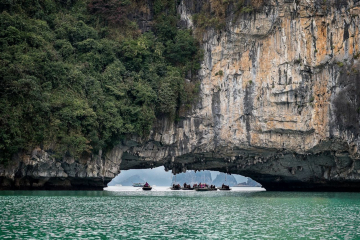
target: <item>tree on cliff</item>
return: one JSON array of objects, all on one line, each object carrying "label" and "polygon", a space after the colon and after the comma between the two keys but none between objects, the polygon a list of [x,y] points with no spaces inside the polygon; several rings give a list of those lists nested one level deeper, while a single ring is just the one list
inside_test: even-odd
[{"label": "tree on cliff", "polygon": [[132,1],[128,0],[91,0],[89,4],[88,3],[88,8],[90,12],[101,16],[102,17],[107,21],[113,25],[122,24],[126,21],[126,14],[128,10],[126,7],[130,5]]},{"label": "tree on cliff", "polygon": [[[136,23],[127,19],[125,14],[136,14],[137,9],[133,4],[143,4],[137,1],[94,0],[62,1],[26,0],[28,1],[6,1],[0,3],[0,37],[0,132],[0,161],[10,160],[13,154],[29,150],[38,146],[53,153],[55,157],[69,156],[86,157],[90,154],[109,149],[130,134],[146,135],[150,131],[156,116],[168,115],[175,119],[179,109],[193,99],[192,95],[196,92],[185,91],[189,84],[184,77],[186,72],[198,66],[199,56],[196,44],[189,31],[178,29],[175,21],[165,21],[166,17],[177,19],[173,0],[156,1],[158,11],[154,23],[154,30],[140,35]],[[156,31],[158,25],[170,29],[175,35],[165,37]],[[177,54],[182,58],[180,62],[174,61],[174,57],[168,57],[166,53]],[[180,52],[183,45],[189,46],[186,51]]]}]

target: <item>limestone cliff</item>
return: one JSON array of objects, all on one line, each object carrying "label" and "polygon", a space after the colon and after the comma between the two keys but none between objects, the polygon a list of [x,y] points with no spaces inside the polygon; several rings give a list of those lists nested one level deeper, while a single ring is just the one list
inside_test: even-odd
[{"label": "limestone cliff", "polygon": [[[360,43],[360,0],[269,0],[259,7],[247,12],[230,14],[233,10],[229,5],[225,28],[219,30],[209,29],[201,35],[204,58],[199,75],[201,82],[199,98],[194,107],[175,124],[167,119],[159,120],[150,135],[145,139],[133,138],[125,141],[106,155],[85,157],[81,160],[67,159],[56,160],[42,149],[20,155],[9,165],[0,167],[1,188],[65,188],[94,189],[103,187],[122,169],[153,167],[163,165],[168,169],[178,173],[190,169],[205,169],[240,174],[253,178],[268,190],[341,190],[360,191],[359,131],[360,81],[358,58]],[[212,1],[200,1],[182,0],[178,7],[182,24],[188,27],[194,27],[191,16],[199,10],[199,4]]]}]

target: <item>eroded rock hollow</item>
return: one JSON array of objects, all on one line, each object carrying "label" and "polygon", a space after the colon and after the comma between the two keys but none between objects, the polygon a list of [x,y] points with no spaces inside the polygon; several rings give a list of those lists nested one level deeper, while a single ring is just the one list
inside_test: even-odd
[{"label": "eroded rock hollow", "polygon": [[[110,152],[76,161],[72,158],[56,160],[43,150],[37,149],[25,156],[18,156],[16,161],[0,168],[1,188],[41,189],[101,189],[122,170],[134,168],[148,168],[164,165],[166,169],[179,173],[188,169],[201,170],[205,169],[245,175],[259,182],[268,190],[305,190],[360,191],[359,129],[360,81],[358,60],[360,43],[360,1],[356,0],[281,0],[277,1],[269,0],[251,11],[227,15],[226,26],[220,30],[208,30],[202,34],[202,45],[204,57],[199,75],[201,82],[199,98],[191,110],[175,123],[167,119],[159,120],[146,140],[135,137],[124,141]],[[182,25],[196,29],[191,16],[199,10],[199,4],[213,1],[200,1],[182,0],[178,6]]]}]

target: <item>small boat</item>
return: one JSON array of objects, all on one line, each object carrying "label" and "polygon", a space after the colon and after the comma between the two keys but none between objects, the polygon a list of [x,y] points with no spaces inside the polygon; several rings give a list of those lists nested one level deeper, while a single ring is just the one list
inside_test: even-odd
[{"label": "small boat", "polygon": [[232,189],[227,185],[223,184],[222,184],[221,188],[217,188],[220,190],[228,191]]},{"label": "small boat", "polygon": [[[220,187],[217,189],[224,191],[229,191],[232,189],[228,186],[230,185],[226,185],[223,183],[220,189]],[[226,181],[227,172],[225,175],[225,183]]]},{"label": "small boat", "polygon": [[143,187],[144,185],[144,183],[133,183],[133,185],[131,186],[136,187]]},{"label": "small boat", "polygon": [[217,187],[216,189],[214,185],[211,185],[210,187],[206,184],[200,184],[194,189],[197,191],[217,191]]},{"label": "small boat", "polygon": [[183,190],[194,190],[194,185],[192,188],[190,184],[188,186],[185,182],[184,185],[182,189]]},{"label": "small boat", "polygon": [[169,189],[174,190],[181,190],[181,188],[180,184],[176,184],[178,185],[173,184],[173,186]]},{"label": "small boat", "polygon": [[152,190],[152,187],[150,186],[151,185],[146,182],[143,186],[142,189],[143,190],[148,190],[146,191]]}]

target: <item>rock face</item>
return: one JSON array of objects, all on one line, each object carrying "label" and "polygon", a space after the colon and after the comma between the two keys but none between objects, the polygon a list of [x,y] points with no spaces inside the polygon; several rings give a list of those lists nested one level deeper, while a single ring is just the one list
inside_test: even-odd
[{"label": "rock face", "polygon": [[[29,153],[25,153],[14,156],[13,161],[6,165],[0,165],[0,189],[19,189],[28,190],[39,189],[50,190],[54,189],[61,190],[102,190],[105,185],[115,176],[119,168],[116,162],[114,167],[111,160],[106,161],[100,156],[85,156],[81,159],[76,161],[72,158],[64,156],[60,159],[55,158],[43,150],[38,148]],[[112,159],[117,160],[116,155]]]},{"label": "rock face", "polygon": [[261,183],[260,185],[259,183],[255,181],[250,178],[247,178],[249,179],[245,182],[240,183],[239,182],[237,186],[244,187],[261,187]]},{"label": "rock face", "polygon": [[221,173],[216,176],[217,177],[213,180],[212,184],[216,186],[217,187],[221,187],[223,183],[224,184],[229,186],[232,187],[237,185],[237,182],[234,176],[230,175],[227,175],[226,178],[224,173]]},{"label": "rock face", "polygon": [[184,183],[192,185],[196,184],[205,183],[209,185],[211,185],[213,181],[211,175],[210,171],[202,171],[198,172],[192,171],[186,171],[188,172],[177,174],[177,175],[172,177],[172,183],[179,184],[180,184],[182,187]]},{"label": "rock face", "polygon": [[[12,165],[0,166],[1,188],[40,188],[99,189],[108,183],[121,169],[148,168],[162,165],[177,174],[188,169],[201,170],[215,170],[248,176],[260,183],[268,190],[303,190],[360,191],[359,121],[360,93],[359,57],[360,37],[360,0],[270,0],[250,13],[230,14],[225,28],[220,31],[210,30],[204,33],[203,40],[204,59],[199,75],[201,82],[199,99],[191,111],[175,124],[166,119],[159,120],[147,139],[133,138],[122,143],[104,156],[89,156],[77,161],[68,158],[54,159],[42,150],[17,156]],[[182,0],[178,8],[182,25],[193,27],[191,15],[198,11],[192,0]]]},{"label": "rock face", "polygon": [[135,183],[142,183],[142,185],[144,185],[146,181],[138,175],[134,175],[130,177],[120,183],[123,186],[131,186]]},{"label": "rock face", "polygon": [[[125,142],[119,149],[127,147],[122,158],[121,168],[127,168],[128,164],[163,164],[177,173],[189,169],[206,169],[241,174],[250,177],[259,182],[268,190],[360,190],[359,133],[359,104],[357,100],[360,96],[358,66],[360,1],[283,1],[265,1],[266,5],[250,13],[244,13],[236,18],[235,14],[227,19],[226,29],[206,32],[203,39],[204,59],[200,73],[201,89],[199,100],[191,112],[176,125],[169,124],[165,120],[159,123],[147,141],[138,141],[137,146],[131,146]],[[193,26],[190,15],[198,10],[192,1],[183,1],[179,8],[183,24],[189,27]]]}]

